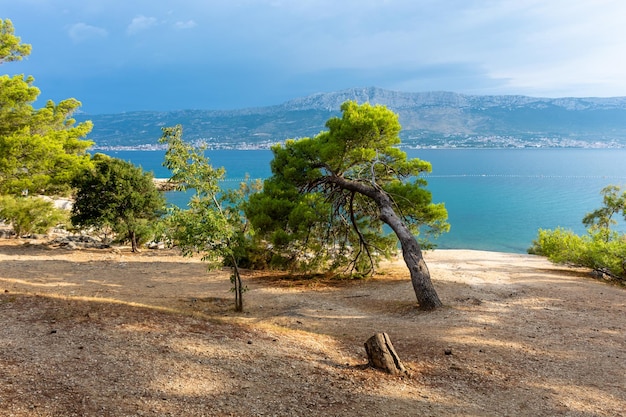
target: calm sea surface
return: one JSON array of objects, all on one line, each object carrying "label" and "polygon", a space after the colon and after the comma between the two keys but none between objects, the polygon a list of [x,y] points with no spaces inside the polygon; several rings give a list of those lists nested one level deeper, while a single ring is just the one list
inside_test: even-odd
[{"label": "calm sea surface", "polygon": [[[451,231],[437,240],[438,248],[475,249],[522,253],[530,246],[539,228],[552,229],[561,226],[584,234],[584,228],[581,222],[583,216],[601,205],[600,189],[610,184],[626,186],[626,149],[422,149],[406,151],[409,156],[432,162],[433,172],[426,177],[435,202],[444,202],[448,211]],[[270,175],[271,150],[218,150],[207,152],[214,166],[224,166],[227,171],[227,185],[235,185],[248,174],[252,178],[265,178]],[[109,155],[130,161],[148,171],[153,171],[156,177],[169,177],[168,171],[161,166],[165,151],[107,151]],[[186,202],[185,197],[179,193],[168,193],[168,201],[183,206]],[[623,220],[618,227],[622,231],[626,230]]]}]

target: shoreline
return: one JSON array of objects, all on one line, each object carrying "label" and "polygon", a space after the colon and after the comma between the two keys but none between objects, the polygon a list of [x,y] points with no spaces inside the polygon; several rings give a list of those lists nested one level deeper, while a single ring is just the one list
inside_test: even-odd
[{"label": "shoreline", "polygon": [[[185,258],[176,253],[177,248],[152,248],[144,247],[141,252],[135,255],[125,252],[131,248],[125,245],[117,245],[107,248],[85,247],[77,247],[72,250],[65,248],[48,245],[55,239],[51,236],[40,236],[32,238],[24,238],[6,237],[0,237],[0,248],[7,247],[38,249],[45,250],[51,257],[58,258],[69,257],[73,253],[89,253],[94,256],[101,254],[108,255],[112,252],[140,260],[144,255],[153,258],[161,256],[167,258],[180,256],[181,259],[199,261],[199,257]],[[473,249],[466,249],[437,248],[422,251],[423,257],[429,268],[439,262],[493,262],[497,263],[504,262],[536,262],[541,261],[555,267],[560,265],[554,264],[545,257],[526,253],[515,253],[491,250]],[[379,270],[383,271],[385,266],[406,268],[402,255],[399,251],[396,256],[389,260],[381,260]],[[31,258],[35,260],[41,259],[41,255],[36,254]],[[20,258],[27,259],[28,254],[19,254]],[[0,260],[5,256],[11,256],[11,254],[0,254]]]}]

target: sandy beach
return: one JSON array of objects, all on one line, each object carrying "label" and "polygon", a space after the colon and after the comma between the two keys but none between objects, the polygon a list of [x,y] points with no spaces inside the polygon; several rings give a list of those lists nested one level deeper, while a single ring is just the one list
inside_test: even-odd
[{"label": "sandy beach", "polygon": [[[199,259],[182,258],[173,250],[156,250],[133,254],[126,250],[67,250],[0,238],[0,416],[391,416],[618,416],[626,411],[626,289],[590,278],[588,271],[553,265],[543,258],[527,255],[461,250],[437,250],[424,254],[444,307],[434,312],[420,312],[403,262],[388,262],[373,279],[345,281],[280,279],[271,273],[245,272],[244,314],[234,313],[228,271],[208,271]],[[393,377],[368,367],[363,343],[376,332],[387,332],[409,373]]]}]

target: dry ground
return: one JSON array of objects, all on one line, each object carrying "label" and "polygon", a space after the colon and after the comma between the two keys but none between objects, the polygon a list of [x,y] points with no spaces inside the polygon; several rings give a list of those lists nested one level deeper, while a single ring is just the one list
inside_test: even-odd
[{"label": "dry ground", "polygon": [[[425,254],[436,287],[446,307],[434,312],[420,312],[402,263],[391,263],[377,279],[350,282],[280,281],[270,276],[246,274],[245,314],[234,314],[228,272],[208,272],[199,260],[182,258],[171,251],[146,251],[136,256],[125,251],[52,249],[0,239],[0,416],[487,416],[617,416],[626,414],[626,289],[589,279],[585,272],[556,266],[539,257],[485,252],[441,250]],[[391,376],[367,367],[363,343],[375,332],[387,332],[410,373],[404,376]]]}]

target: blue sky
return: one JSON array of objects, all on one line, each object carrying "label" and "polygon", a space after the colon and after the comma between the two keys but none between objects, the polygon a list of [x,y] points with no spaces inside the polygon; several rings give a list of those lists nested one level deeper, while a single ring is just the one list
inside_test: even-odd
[{"label": "blue sky", "polygon": [[0,18],[11,19],[23,42],[33,44],[33,52],[26,61],[2,64],[1,73],[33,75],[42,93],[39,100],[76,98],[82,102],[84,111],[91,114],[143,110],[202,109],[231,109],[279,104],[292,98],[355,87],[377,87],[406,92],[447,91],[469,94],[516,94],[547,97],[589,97],[626,96],[626,1],[620,0],[179,0],[0,0]]}]

